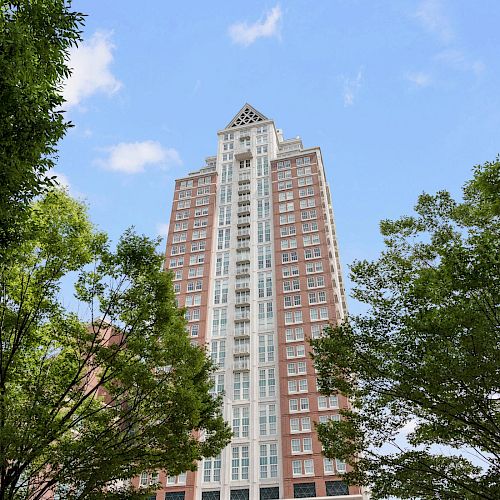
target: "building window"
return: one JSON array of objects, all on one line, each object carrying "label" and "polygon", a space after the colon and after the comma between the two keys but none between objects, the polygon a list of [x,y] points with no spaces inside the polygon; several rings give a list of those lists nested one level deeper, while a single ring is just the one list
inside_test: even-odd
[{"label": "building window", "polygon": [[286,342],[304,341],[304,332],[303,327],[296,327],[294,328],[286,328],[285,330]]},{"label": "building window", "polygon": [[312,497],[312,498],[316,497],[316,492],[315,483],[295,483],[294,486],[294,498],[307,498]]},{"label": "building window", "polygon": [[269,182],[268,178],[261,178],[257,179],[257,193],[258,197],[267,196],[269,196],[270,192],[269,187]]},{"label": "building window", "polygon": [[268,404],[266,405],[259,405],[259,432],[260,436],[271,436],[276,435],[277,431],[277,425],[276,404]]},{"label": "building window", "polygon": [[302,229],[303,233],[306,233],[318,231],[319,229],[317,221],[313,221],[311,222],[306,222],[302,224]]},{"label": "building window", "polygon": [[306,199],[301,199],[300,202],[299,207],[300,205],[300,209],[313,208],[316,206],[316,203],[314,198],[304,198]]},{"label": "building window", "polygon": [[288,239],[282,239],[280,243],[281,243],[281,250],[283,250],[297,248],[297,239],[295,238],[290,238]]},{"label": "building window", "polygon": [[272,273],[259,273],[258,278],[258,294],[259,298],[272,297]]},{"label": "building window", "polygon": [[287,372],[288,376],[301,375],[306,374],[306,362],[304,361],[299,361],[301,362],[297,362],[287,363]]},{"label": "building window", "polygon": [[[303,393],[308,393],[308,384],[307,379],[301,379],[299,380],[296,379],[292,380],[288,380],[288,394]],[[295,362],[291,364],[288,364],[288,375],[291,376],[296,375],[296,373],[290,373],[290,365],[295,366]]]},{"label": "building window", "polygon": [[[210,186],[202,186],[197,189],[197,195],[211,194],[210,193],[211,191]],[[203,179],[199,179],[200,182]]]},{"label": "building window", "polygon": [[309,235],[304,235],[303,238],[303,245],[306,246],[316,245],[320,244],[320,237],[318,233],[313,234]]},{"label": "building window", "polygon": [[216,490],[212,490],[210,491],[203,491],[202,494],[202,500],[220,500],[220,491]]},{"label": "building window", "polygon": [[290,432],[293,433],[306,432],[310,432],[311,430],[311,421],[310,417],[295,417],[290,419]]},{"label": "building window", "polygon": [[249,489],[240,489],[236,490],[231,490],[230,493],[230,500],[249,500]]},{"label": "building window", "polygon": [[286,181],[282,181],[278,182],[278,191],[287,190],[287,189],[291,189],[293,188],[293,184],[292,180],[284,180]]},{"label": "building window", "polygon": [[229,249],[230,245],[230,228],[225,228],[227,229],[219,229],[218,232],[218,245],[217,250]]},{"label": "building window", "polygon": [[272,259],[271,246],[267,245],[266,246],[262,246],[258,247],[258,269],[270,269],[272,266]]},{"label": "building window", "polygon": [[285,316],[285,324],[288,325],[288,324],[301,323],[303,322],[303,317],[301,309],[296,311],[285,311],[284,318]]},{"label": "building window", "polygon": [[299,274],[299,269],[297,265],[294,265],[290,266],[284,266],[282,269],[282,275],[284,278],[292,276],[298,276]]},{"label": "building window", "polygon": [[216,280],[214,287],[214,304],[226,304],[228,300],[228,280]]},{"label": "building window", "polygon": [[328,318],[328,307],[324,306],[326,307],[314,308],[309,309],[310,315],[310,320],[312,321],[327,320]]},{"label": "building window", "polygon": [[219,453],[216,457],[212,458],[208,458],[204,459],[203,468],[203,482],[220,482],[221,476],[221,456]]},{"label": "building window", "polygon": [[292,225],[293,226],[285,226],[280,228],[280,236],[283,237],[291,236],[296,235],[296,226]]},{"label": "building window", "polygon": [[232,423],[233,437],[238,438],[244,438],[249,436],[249,406],[233,406],[233,418]]},{"label": "building window", "polygon": [[185,492],[183,491],[179,492],[166,492],[165,495],[165,500],[185,500]]},{"label": "building window", "polygon": [[321,262],[309,262],[307,263],[306,264],[306,273],[309,274],[323,272],[323,263]]},{"label": "building window", "polygon": [[257,200],[257,206],[258,218],[261,219],[270,217],[270,201],[267,199],[261,199]]},{"label": "building window", "polygon": [[[247,444],[243,446],[232,446],[232,474],[231,476],[233,481],[243,480],[248,479],[249,475],[249,448]],[[233,492],[232,490],[231,496]]]},{"label": "building window", "polygon": [[233,400],[249,400],[249,372],[234,372],[233,391]]},{"label": "building window", "polygon": [[229,257],[230,257],[229,253],[218,253],[216,256],[216,276],[224,276],[229,274]]},{"label": "building window", "polygon": [[273,362],[275,358],[275,354],[274,335],[273,333],[263,334],[259,335],[259,362],[262,363],[269,362]]},{"label": "building window", "polygon": [[209,212],[209,211],[208,207],[205,207],[201,208],[196,208],[194,214],[195,217],[207,216]]},{"label": "building window", "polygon": [[320,415],[319,418],[319,423],[326,423],[331,420],[331,421],[340,422],[341,420],[341,416],[337,414],[331,414],[329,415]]},{"label": "building window", "polygon": [[322,303],[326,302],[326,292],[324,291],[321,291],[317,292],[312,292],[308,293],[308,300],[310,305],[315,304]]},{"label": "building window", "polygon": [[212,327],[212,337],[225,337],[227,330],[227,308],[213,310]]},{"label": "building window", "polygon": [[[298,358],[305,357],[305,346],[302,344],[298,344],[300,345],[288,346],[286,348],[286,353],[287,359]],[[303,330],[304,329],[300,328],[302,336],[302,340],[303,338]],[[286,329],[289,330],[294,330],[292,329]],[[299,329],[294,329],[297,330]]]},{"label": "building window", "polygon": [[205,254],[201,253],[198,254],[190,256],[189,265],[203,264],[205,259],[204,260]]},{"label": "building window", "polygon": [[225,206],[221,206],[219,209],[219,217],[218,222],[219,226],[228,225],[231,223],[231,205],[227,205]]},{"label": "building window", "polygon": [[346,472],[347,468],[346,469],[346,464],[345,462],[338,459],[335,460],[335,461],[337,473],[342,474]]},{"label": "building window", "polygon": [[318,399],[318,410],[336,409],[339,407],[338,402],[338,396],[336,395],[333,395],[329,396],[319,396]]},{"label": "building window", "polygon": [[275,368],[264,368],[259,370],[259,398],[274,397],[276,394],[276,389]]},{"label": "building window", "polygon": [[301,220],[303,221],[317,218],[317,213],[316,209],[310,209],[312,210],[307,210],[301,211]]},{"label": "building window", "polygon": [[258,302],[258,316],[259,326],[264,327],[270,325],[272,326],[273,322],[273,302]]},{"label": "building window", "polygon": [[280,181],[287,180],[285,179],[290,179],[292,176],[292,174],[290,170],[285,170],[283,171],[278,171],[277,174],[277,179]]},{"label": "building window", "polygon": [[325,481],[326,489],[326,494],[329,496],[338,496],[349,495],[349,488],[347,484],[343,481]]},{"label": "building window", "polygon": [[314,194],[314,188],[312,187],[308,187],[299,190],[299,197],[313,196]]},{"label": "building window", "polygon": [[293,200],[293,191],[286,191],[284,192],[280,192],[278,196],[278,200],[279,202],[283,202],[291,200]]},{"label": "building window", "polygon": [[277,444],[275,443],[271,443],[267,444],[260,444],[260,479],[274,478],[278,477],[278,467]]},{"label": "building window", "polygon": [[270,500],[279,499],[279,487],[263,487],[261,488],[260,489],[260,499],[258,500]]},{"label": "building window", "polygon": [[257,176],[265,176],[269,175],[269,167],[268,158],[266,157],[259,157],[256,164],[257,170]]},{"label": "building window", "polygon": [[286,224],[290,224],[295,223],[296,219],[295,220],[295,215],[294,213],[290,213],[288,214],[281,214],[280,217],[280,225]]},{"label": "building window", "polygon": [[224,392],[224,374],[215,374],[211,376],[211,379],[213,384],[211,389],[210,392],[213,396],[221,394]]},{"label": "building window", "polygon": [[211,343],[211,359],[214,364],[219,367],[222,368],[225,366],[226,344],[225,340],[213,340]]}]

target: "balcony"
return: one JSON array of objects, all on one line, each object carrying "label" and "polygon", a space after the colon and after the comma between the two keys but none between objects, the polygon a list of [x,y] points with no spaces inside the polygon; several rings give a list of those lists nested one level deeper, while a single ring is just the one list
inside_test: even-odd
[{"label": "balcony", "polygon": [[248,338],[250,335],[250,324],[245,322],[241,322],[239,323],[235,323],[234,333],[234,337],[237,338]]},{"label": "balcony", "polygon": [[243,184],[238,186],[238,194],[250,193],[250,183],[246,184]]},{"label": "balcony", "polygon": [[248,236],[247,238],[241,239],[238,240],[237,245],[237,249],[240,250],[248,250],[250,247],[250,239]]},{"label": "balcony", "polygon": [[250,368],[250,360],[248,356],[239,356],[234,358],[234,370],[249,370]]},{"label": "balcony", "polygon": [[236,296],[235,304],[238,305],[249,305],[250,299],[250,294],[248,293],[237,293]]},{"label": "balcony", "polygon": [[249,320],[250,318],[250,309],[247,305],[246,307],[236,307],[235,311],[235,315],[234,317],[235,321],[245,320]]},{"label": "balcony", "polygon": [[234,155],[235,160],[240,161],[246,160],[250,160],[253,156],[250,148],[249,147],[245,147],[241,149]]},{"label": "balcony", "polygon": [[[243,228],[238,229],[237,233],[237,237],[240,238],[250,237],[250,227],[245,227]],[[249,222],[245,222],[245,224],[249,224]]]},{"label": "balcony", "polygon": [[249,275],[250,269],[250,267],[247,263],[246,265],[237,265],[236,274],[237,275]]},{"label": "balcony", "polygon": [[249,202],[250,200],[250,196],[249,194],[245,194],[243,195],[239,195],[238,200],[238,202],[239,204]]},{"label": "balcony", "polygon": [[235,286],[236,290],[249,290],[250,288],[249,280],[245,279],[237,279],[236,284]]},{"label": "balcony", "polygon": [[250,216],[240,216],[242,215],[238,216],[237,221],[238,226],[246,225],[250,224]]},{"label": "balcony", "polygon": [[239,206],[237,210],[237,214],[249,214],[250,212],[250,203],[247,204]]},{"label": "balcony", "polygon": [[250,181],[250,172],[246,172],[241,174],[240,174],[238,178],[238,181],[240,184],[245,183],[249,183]]},{"label": "balcony", "polygon": [[237,263],[250,262],[250,252],[246,251],[242,251],[244,252],[238,252],[236,257],[236,261]]},{"label": "balcony", "polygon": [[[241,341],[235,343],[233,354],[236,356],[240,354],[249,354],[250,350],[250,346],[248,341],[242,342]],[[247,324],[242,324],[245,325]]]}]

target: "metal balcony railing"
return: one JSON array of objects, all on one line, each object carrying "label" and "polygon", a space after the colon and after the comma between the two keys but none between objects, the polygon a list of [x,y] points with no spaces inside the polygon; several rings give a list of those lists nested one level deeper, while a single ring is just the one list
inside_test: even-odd
[{"label": "metal balcony railing", "polygon": [[249,370],[250,368],[250,362],[249,357],[240,357],[234,359],[234,369],[237,370]]}]

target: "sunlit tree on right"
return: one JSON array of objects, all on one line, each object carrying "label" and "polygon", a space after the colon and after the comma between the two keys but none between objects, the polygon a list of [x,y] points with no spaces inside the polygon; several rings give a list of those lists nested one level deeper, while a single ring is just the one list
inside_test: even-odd
[{"label": "sunlit tree on right", "polygon": [[[326,456],[346,460],[353,468],[345,477],[349,482],[370,486],[373,498],[492,499],[500,499],[500,159],[495,161],[475,167],[473,178],[463,187],[463,200],[456,202],[447,191],[420,195],[414,215],[380,223],[386,246],[377,261],[356,261],[351,267],[354,298],[367,305],[367,313],[351,316],[340,326],[327,328],[324,338],[312,341],[321,390],[328,394],[340,391],[352,398],[352,409],[343,411],[343,421],[317,425]],[[400,447],[402,428],[413,430],[407,435],[408,446]]]}]

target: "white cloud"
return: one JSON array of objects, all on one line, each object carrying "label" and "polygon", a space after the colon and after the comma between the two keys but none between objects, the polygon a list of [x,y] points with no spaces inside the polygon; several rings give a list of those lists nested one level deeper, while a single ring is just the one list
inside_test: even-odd
[{"label": "white cloud", "polygon": [[52,169],[46,172],[47,177],[56,177],[56,179],[55,179],[59,186],[67,190],[68,192],[71,188],[71,186],[67,176]]},{"label": "white cloud", "polygon": [[157,235],[163,238],[166,238],[168,234],[169,226],[169,224],[167,223],[159,223],[156,225],[156,229]]},{"label": "white cloud", "polygon": [[429,86],[432,82],[432,80],[429,74],[422,72],[411,72],[406,74],[406,79],[411,82],[411,83],[417,87],[422,88]]},{"label": "white cloud", "polygon": [[362,72],[363,71],[359,70],[355,78],[351,78],[343,77],[344,84],[343,95],[344,102],[344,106],[350,106],[354,103],[355,97],[358,91],[361,86],[362,76]]},{"label": "white cloud", "polygon": [[464,53],[459,50],[450,49],[441,52],[435,56],[435,60],[445,63],[451,67],[457,70],[472,72],[477,76],[481,74],[485,70],[485,66],[483,62],[479,60],[472,61],[465,56]]},{"label": "white cloud", "polygon": [[113,60],[113,53],[114,46],[111,41],[109,33],[100,32],[96,32],[91,38],[83,43],[77,48],[70,49],[70,56],[69,67],[72,68],[72,74],[65,84],[63,91],[63,95],[66,101],[66,107],[72,107],[78,105],[86,98],[94,94],[99,92],[111,95],[115,93],[121,88],[122,84],[111,72],[110,67]]},{"label": "white cloud", "polygon": [[264,18],[252,24],[248,24],[245,22],[236,23],[230,26],[228,30],[230,36],[233,42],[244,46],[248,46],[255,42],[258,38],[275,37],[279,37],[280,33],[280,24],[279,22],[282,16],[281,6],[277,5],[268,12]]},{"label": "white cloud", "polygon": [[450,21],[445,13],[441,0],[423,0],[420,4],[415,15],[420,21],[426,29],[440,37],[445,42],[449,42],[453,39],[454,35],[450,22]]},{"label": "white cloud", "polygon": [[172,148],[164,148],[159,142],[153,141],[142,141],[144,142],[122,143],[114,145],[107,149],[109,153],[108,157],[97,161],[98,164],[110,170],[131,174],[139,173],[144,171],[146,166],[151,165],[167,166],[178,165],[182,163],[178,152]]}]

